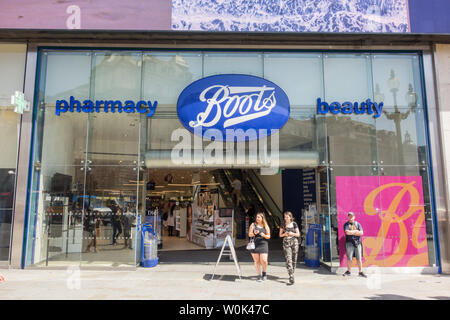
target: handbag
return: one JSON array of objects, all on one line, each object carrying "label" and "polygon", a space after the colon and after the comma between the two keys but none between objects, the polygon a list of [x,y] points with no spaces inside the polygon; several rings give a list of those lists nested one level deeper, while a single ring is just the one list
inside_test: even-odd
[{"label": "handbag", "polygon": [[255,249],[255,245],[254,238],[251,238],[249,242],[246,247],[247,250],[253,250]]}]

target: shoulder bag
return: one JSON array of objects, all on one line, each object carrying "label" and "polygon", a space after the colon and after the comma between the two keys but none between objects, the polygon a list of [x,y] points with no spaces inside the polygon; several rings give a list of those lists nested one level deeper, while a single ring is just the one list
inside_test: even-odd
[{"label": "shoulder bag", "polygon": [[246,247],[247,250],[254,250],[255,248],[254,238],[251,238],[249,242]]},{"label": "shoulder bag", "polygon": [[[254,250],[255,248],[255,243],[254,241],[255,237],[251,237],[249,242],[248,243],[246,247],[247,250]],[[254,226],[253,222],[252,225]]]}]

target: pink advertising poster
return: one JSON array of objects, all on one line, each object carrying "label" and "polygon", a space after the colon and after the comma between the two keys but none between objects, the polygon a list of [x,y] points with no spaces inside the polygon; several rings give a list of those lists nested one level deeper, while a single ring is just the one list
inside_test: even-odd
[{"label": "pink advertising poster", "polygon": [[421,176],[336,176],[336,193],[337,205],[340,266],[346,267],[345,238],[343,226],[347,220],[347,214],[350,210],[355,213],[355,220],[362,225],[364,233],[362,238],[363,248],[363,266],[402,267],[428,266],[428,256],[423,197],[422,180]]}]

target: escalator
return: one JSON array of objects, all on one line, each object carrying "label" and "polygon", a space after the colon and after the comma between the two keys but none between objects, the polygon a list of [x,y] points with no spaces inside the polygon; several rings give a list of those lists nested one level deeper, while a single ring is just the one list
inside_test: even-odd
[{"label": "escalator", "polygon": [[[239,225],[245,218],[245,212],[253,205],[256,210],[261,209],[266,213],[266,218],[274,238],[278,236],[278,230],[283,218],[282,212],[262,183],[254,170],[245,170],[247,171],[232,169],[218,169],[213,172],[216,181],[220,183],[219,191],[227,206],[235,207],[235,220]],[[233,190],[232,183],[235,179],[240,180],[242,185],[240,197],[240,202],[238,207],[236,207],[231,196]]]}]

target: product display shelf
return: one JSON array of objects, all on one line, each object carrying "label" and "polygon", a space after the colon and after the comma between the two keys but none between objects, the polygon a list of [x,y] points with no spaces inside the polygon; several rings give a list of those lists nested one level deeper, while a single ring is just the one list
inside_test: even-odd
[{"label": "product display shelf", "polygon": [[180,215],[178,210],[176,213],[175,222],[176,226],[176,230],[179,231],[180,231]]},{"label": "product display shelf", "polygon": [[213,248],[214,242],[214,221],[213,219],[209,219],[197,218],[195,224],[194,223],[195,230],[193,234],[193,242],[206,248]]},{"label": "product display shelf", "polygon": [[181,209],[175,211],[175,219],[176,229],[179,233],[179,237],[186,237],[186,233],[187,215],[187,209],[185,208],[179,208]]}]

